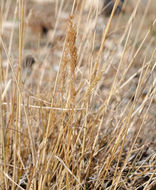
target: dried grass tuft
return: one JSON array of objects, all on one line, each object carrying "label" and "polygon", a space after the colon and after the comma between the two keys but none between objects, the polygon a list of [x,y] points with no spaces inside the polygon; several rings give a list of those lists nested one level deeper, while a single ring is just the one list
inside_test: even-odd
[{"label": "dried grass tuft", "polygon": [[[21,0],[15,3],[5,0],[0,23],[0,147],[0,189],[5,190],[24,189],[28,190],[57,189],[115,189],[123,190],[132,189],[147,189],[151,190],[155,189],[156,173],[156,142],[155,137],[156,111],[156,65],[155,61],[156,57],[155,40],[153,33],[155,26],[155,19],[151,11],[152,1],[149,1],[146,7],[138,0],[136,6],[130,8],[132,12],[127,12],[123,15],[115,15],[115,6],[109,18],[104,17],[101,13],[102,7],[87,3],[92,1],[51,1],[40,4],[38,0],[32,2]],[[36,35],[25,27],[25,19],[29,11],[29,28],[35,27],[38,35]],[[2,23],[10,21],[13,17],[13,23],[9,29]],[[47,29],[47,35],[42,35],[43,27]],[[15,18],[17,10],[19,18]],[[125,2],[125,11],[128,6]],[[141,22],[139,17],[143,14]],[[114,1],[116,7],[118,1]],[[85,3],[89,8],[85,9]],[[16,23],[20,24],[14,27]],[[23,81],[24,77],[27,82]]]}]

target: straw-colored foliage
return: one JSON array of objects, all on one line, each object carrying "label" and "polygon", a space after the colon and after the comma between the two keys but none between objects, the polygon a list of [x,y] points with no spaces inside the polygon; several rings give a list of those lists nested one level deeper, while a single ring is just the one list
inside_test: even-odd
[{"label": "straw-colored foliage", "polygon": [[88,189],[131,190],[156,190],[156,54],[156,7],[155,0],[144,1],[140,0],[132,1],[126,0],[119,15],[115,14],[119,0],[115,1],[111,15],[105,17],[102,1],[94,0],[55,0],[49,1],[29,0],[0,0],[0,9],[0,190],[7,190],[23,189],[30,190],[71,190]]}]

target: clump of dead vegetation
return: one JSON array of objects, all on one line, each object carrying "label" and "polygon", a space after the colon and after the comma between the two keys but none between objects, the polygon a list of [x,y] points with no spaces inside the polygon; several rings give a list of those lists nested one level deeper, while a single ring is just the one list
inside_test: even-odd
[{"label": "clump of dead vegetation", "polygon": [[48,2],[32,1],[8,1],[1,4],[0,11],[0,87],[0,188],[5,190],[14,189],[38,190],[45,189],[112,189],[125,190],[129,189],[146,190],[154,190],[156,186],[156,111],[156,44],[154,32],[156,27],[156,19],[153,15],[154,0],[149,0],[145,5],[139,0],[135,4],[123,3],[124,14],[114,15],[118,2],[117,0],[110,17],[106,18],[101,14],[103,7],[83,1],[52,1]]}]

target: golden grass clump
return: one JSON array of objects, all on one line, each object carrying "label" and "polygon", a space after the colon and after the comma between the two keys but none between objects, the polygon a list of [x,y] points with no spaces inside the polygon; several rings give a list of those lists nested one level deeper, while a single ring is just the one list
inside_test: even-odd
[{"label": "golden grass clump", "polygon": [[119,1],[114,1],[114,7],[109,18],[100,13],[103,9],[99,1],[73,1],[69,0],[42,2],[37,0],[23,1],[25,0],[13,1],[0,1],[0,190],[13,190],[17,189],[28,190],[60,190],[64,189],[105,190],[154,190],[156,186],[156,77],[156,40],[153,34],[156,24],[156,19],[153,13],[156,9],[154,0],[145,1],[137,0],[135,4],[125,1],[123,7],[124,11],[117,15],[114,14]]}]

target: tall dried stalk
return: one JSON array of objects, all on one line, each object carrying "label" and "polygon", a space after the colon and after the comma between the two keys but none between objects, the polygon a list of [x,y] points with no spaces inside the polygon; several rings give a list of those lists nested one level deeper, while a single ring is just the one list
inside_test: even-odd
[{"label": "tall dried stalk", "polygon": [[3,80],[3,76],[2,61],[2,45],[1,41],[2,37],[2,1],[0,1],[0,171],[1,169],[0,174],[0,185],[3,190],[5,187],[4,178],[4,174],[2,173],[6,170],[4,170],[5,166],[5,147],[4,130],[4,124],[3,120],[4,118],[3,114],[2,99],[2,92],[3,94],[2,86],[4,82]]}]

